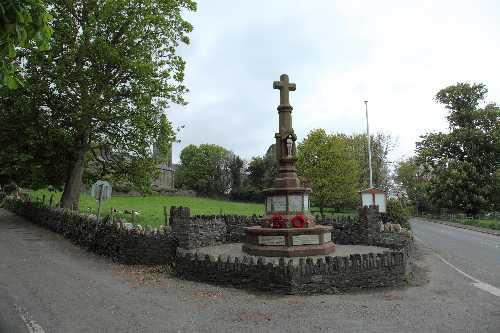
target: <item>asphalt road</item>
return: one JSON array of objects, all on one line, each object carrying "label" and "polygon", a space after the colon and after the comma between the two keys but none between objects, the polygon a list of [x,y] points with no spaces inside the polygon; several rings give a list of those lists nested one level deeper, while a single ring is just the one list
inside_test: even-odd
[{"label": "asphalt road", "polygon": [[[381,289],[342,295],[292,296],[275,296],[179,280],[165,273],[157,273],[154,269],[119,265],[84,251],[58,235],[36,226],[0,209],[0,333],[32,332],[288,332],[500,332],[500,298],[471,284],[471,280],[443,262],[430,248],[423,244],[419,244],[414,286],[395,289]],[[415,227],[420,237],[426,237],[420,225]],[[476,278],[487,278],[476,274]]]},{"label": "asphalt road", "polygon": [[411,223],[414,234],[417,239],[425,243],[444,259],[460,270],[477,279],[500,289],[500,237],[465,229],[457,228],[441,224],[429,222],[423,219],[413,219]]}]

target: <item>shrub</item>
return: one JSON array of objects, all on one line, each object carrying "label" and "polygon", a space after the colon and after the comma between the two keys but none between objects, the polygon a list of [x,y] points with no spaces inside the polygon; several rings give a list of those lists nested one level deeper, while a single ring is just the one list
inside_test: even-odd
[{"label": "shrub", "polygon": [[394,198],[388,198],[386,212],[383,217],[384,223],[390,223],[399,224],[405,228],[410,229],[409,218],[409,213],[408,208],[404,206],[401,200]]},{"label": "shrub", "polygon": [[6,194],[9,195],[16,191],[18,187],[17,186],[15,183],[11,183],[6,185],[5,185],[3,189]]}]

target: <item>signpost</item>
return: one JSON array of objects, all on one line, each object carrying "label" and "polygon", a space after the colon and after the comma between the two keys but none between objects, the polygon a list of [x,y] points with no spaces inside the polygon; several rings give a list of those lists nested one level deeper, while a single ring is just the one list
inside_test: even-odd
[{"label": "signpost", "polygon": [[100,180],[98,181],[92,185],[91,192],[91,196],[96,199],[98,203],[97,218],[97,222],[99,222],[100,217],[101,203],[111,197],[112,191],[112,187],[109,183],[105,181]]}]

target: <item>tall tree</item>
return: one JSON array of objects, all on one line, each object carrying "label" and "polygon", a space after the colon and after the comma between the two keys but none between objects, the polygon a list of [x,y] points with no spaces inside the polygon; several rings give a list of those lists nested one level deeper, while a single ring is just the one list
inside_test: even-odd
[{"label": "tall tree", "polygon": [[22,89],[12,90],[4,87],[0,92],[0,148],[0,184],[14,182],[21,186],[36,188],[51,185],[60,188],[63,183],[61,176],[67,171],[64,167],[68,162],[65,155],[59,152],[64,150],[66,137],[61,129],[56,128],[33,107],[30,101],[19,97]]},{"label": "tall tree", "polygon": [[150,148],[159,133],[159,119],[169,103],[184,103],[183,95],[187,90],[183,83],[185,61],[175,53],[179,43],[189,43],[187,35],[193,27],[181,17],[183,9],[196,10],[196,4],[190,0],[169,1],[165,0],[112,0],[102,1],[76,0],[69,2],[65,0],[48,0],[47,5],[54,19],[52,24],[54,28],[50,51],[43,53],[31,52],[26,57],[28,66],[24,71],[29,90],[17,96],[37,111],[49,126],[59,130],[65,145],[59,153],[66,158],[64,177],[65,184],[61,202],[61,207],[78,207],[85,157],[92,149],[110,144],[116,152],[124,151],[136,160],[141,157],[150,158]]},{"label": "tall tree", "polygon": [[350,147],[349,138],[344,135],[338,134],[327,134],[323,129],[318,129],[310,132],[306,138],[298,145],[298,161],[297,165],[300,177],[305,185],[311,186],[312,190],[312,198],[319,206],[321,215],[324,215],[324,207],[329,206],[339,208],[354,205],[357,199],[359,172],[359,166]]},{"label": "tall tree", "polygon": [[231,160],[229,166],[230,171],[231,175],[231,193],[238,193],[241,191],[243,174],[243,170],[245,163],[239,156],[235,155],[231,158]]},{"label": "tall tree", "polygon": [[230,193],[232,198],[238,200],[259,202],[263,202],[265,198],[264,194],[262,190],[271,187],[275,177],[276,177],[278,164],[276,159],[275,144],[272,144],[268,149],[266,153],[262,156],[253,157],[249,162],[243,174],[242,185],[238,193],[234,192]]},{"label": "tall tree", "polygon": [[481,210],[491,210],[498,206],[498,189],[500,185],[499,171],[500,165],[500,108],[494,104],[490,104],[480,107],[484,100],[487,92],[486,86],[479,84],[459,83],[441,90],[436,96],[436,101],[444,105],[449,111],[448,118],[450,133],[431,133],[423,136],[421,141],[417,143],[417,160],[430,180],[426,190],[436,208],[442,208],[463,211],[474,215]]},{"label": "tall tree", "polygon": [[405,193],[410,202],[415,208],[417,213],[424,210],[429,210],[431,207],[425,190],[428,186],[429,182],[428,176],[423,171],[421,167],[417,162],[416,157],[412,157],[399,161],[396,165],[394,172],[394,177],[395,185]]},{"label": "tall tree", "polygon": [[[378,133],[375,135],[371,135],[372,164],[373,176],[373,182],[374,186],[383,189],[388,190],[389,184],[389,166],[388,155],[393,148],[394,144],[393,140],[389,134]],[[357,161],[360,168],[358,183],[358,188],[361,190],[369,187],[369,176],[368,153],[367,134],[353,134],[348,136],[349,144]]]},{"label": "tall tree", "polygon": [[49,49],[49,41],[52,33],[52,29],[49,24],[51,17],[44,5],[42,0],[0,0],[0,7],[0,87],[4,86],[10,89],[15,89],[23,82],[18,75],[19,65],[20,65],[18,53],[19,48],[45,50]]},{"label": "tall tree", "polygon": [[234,157],[234,154],[222,147],[211,144],[203,144],[199,146],[191,145],[184,148],[180,155],[180,165],[176,171],[176,175],[177,185],[183,188],[191,189],[203,194],[208,195],[223,196],[229,193],[232,186],[232,176],[230,167]]},{"label": "tall tree", "polygon": [[265,188],[271,187],[274,180],[278,172],[278,164],[276,158],[275,143],[268,148],[268,149],[265,155],[261,156],[253,157],[248,166],[247,171],[247,185],[251,186],[256,190],[261,191]]}]

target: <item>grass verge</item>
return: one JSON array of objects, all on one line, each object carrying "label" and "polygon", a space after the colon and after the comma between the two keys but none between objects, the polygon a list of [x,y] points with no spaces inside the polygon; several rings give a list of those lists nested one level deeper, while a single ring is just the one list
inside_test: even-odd
[{"label": "grass verge", "polygon": [[487,229],[496,230],[500,230],[500,220],[490,219],[453,219],[451,220],[443,217],[435,216],[428,216],[424,215],[422,216],[418,216],[420,217],[433,219],[447,222],[457,224],[472,226],[479,227]]}]

